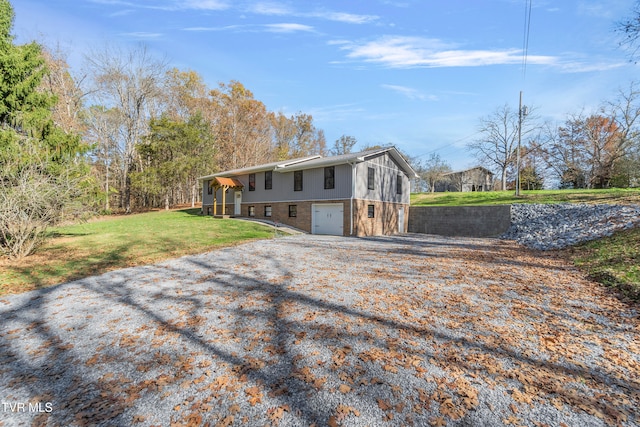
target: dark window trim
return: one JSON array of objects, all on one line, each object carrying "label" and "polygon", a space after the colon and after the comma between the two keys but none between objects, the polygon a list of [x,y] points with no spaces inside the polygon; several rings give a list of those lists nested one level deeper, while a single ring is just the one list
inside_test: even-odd
[{"label": "dark window trim", "polygon": [[304,171],[300,170],[298,171],[294,171],[294,191],[302,191],[303,189],[303,172]]},{"label": "dark window trim", "polygon": [[255,217],[255,206],[249,206],[248,209],[248,216],[251,217]]},{"label": "dark window trim", "polygon": [[273,174],[272,176],[272,171],[265,171],[265,190],[271,190],[272,188],[273,183],[272,182]]},{"label": "dark window trim", "polygon": [[212,181],[207,181],[207,193],[208,195],[212,195],[213,194],[213,190]]},{"label": "dark window trim", "polygon": [[397,175],[396,189],[396,193],[399,195],[403,194],[402,189],[402,175],[400,174]]},{"label": "dark window trim", "polygon": [[324,189],[334,189],[335,187],[335,166],[324,167]]},{"label": "dark window trim", "polygon": [[[264,216],[267,217],[272,217],[272,206],[270,205],[265,205],[264,208]],[[267,209],[269,209],[269,213],[267,213]]]},{"label": "dark window trim", "polygon": [[374,190],[375,188],[375,169],[371,167],[368,167],[367,186],[368,190]]},{"label": "dark window trim", "polygon": [[256,187],[255,185],[256,183],[256,174],[254,173],[250,174],[249,175],[249,191],[255,191]]},{"label": "dark window trim", "polygon": [[297,205],[289,205],[289,217],[297,217]]},{"label": "dark window trim", "polygon": [[375,218],[375,205],[368,205],[368,218]]}]

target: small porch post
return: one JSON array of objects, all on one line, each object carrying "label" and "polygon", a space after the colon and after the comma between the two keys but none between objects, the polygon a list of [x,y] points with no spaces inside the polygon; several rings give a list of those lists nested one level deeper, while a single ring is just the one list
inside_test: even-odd
[{"label": "small porch post", "polygon": [[226,193],[229,187],[226,185],[224,185],[220,188],[222,188],[222,210],[221,215],[226,215]]},{"label": "small porch post", "polygon": [[[220,217],[224,218],[230,216],[226,214],[226,192],[231,188],[242,190],[243,184],[236,179],[232,178],[223,178],[216,178],[213,180],[214,196],[213,202],[214,216],[220,218]],[[217,190],[221,188],[222,194],[222,209],[220,213],[217,212]]]}]

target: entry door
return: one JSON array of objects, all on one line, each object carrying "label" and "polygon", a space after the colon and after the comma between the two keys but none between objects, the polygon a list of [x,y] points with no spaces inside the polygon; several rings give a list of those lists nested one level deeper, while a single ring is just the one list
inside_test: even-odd
[{"label": "entry door", "polygon": [[399,208],[398,215],[398,233],[403,233],[405,232],[404,227],[405,220],[404,219],[405,212],[404,208]]},{"label": "entry door", "polygon": [[235,191],[234,206],[234,215],[238,216],[241,215],[242,191]]},{"label": "entry door", "polygon": [[343,236],[344,224],[343,204],[315,204],[312,206],[313,212],[313,228],[312,233],[317,234],[336,235]]}]

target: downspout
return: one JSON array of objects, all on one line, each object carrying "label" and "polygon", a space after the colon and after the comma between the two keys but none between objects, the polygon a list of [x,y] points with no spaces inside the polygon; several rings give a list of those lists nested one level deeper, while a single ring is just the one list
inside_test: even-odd
[{"label": "downspout", "polygon": [[354,204],[354,198],[356,187],[356,162],[352,162],[354,163],[349,163],[352,167],[352,185],[350,201],[350,236],[353,236],[354,220],[354,214],[353,210]]}]

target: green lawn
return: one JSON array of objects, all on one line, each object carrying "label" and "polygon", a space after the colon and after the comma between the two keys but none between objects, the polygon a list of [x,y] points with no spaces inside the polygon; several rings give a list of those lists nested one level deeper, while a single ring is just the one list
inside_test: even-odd
[{"label": "green lawn", "polygon": [[520,197],[516,197],[514,191],[473,192],[419,193],[411,194],[411,205],[420,206],[447,206],[482,205],[525,203],[539,203],[543,204],[568,202],[575,203],[633,203],[640,204],[640,189],[607,189],[605,190],[544,190],[522,191]]},{"label": "green lawn", "polygon": [[0,260],[0,294],[21,292],[126,267],[147,264],[189,254],[201,253],[214,248],[231,245],[254,239],[273,238],[273,230],[258,223],[228,219],[216,219],[212,217],[198,215],[199,208],[178,211],[156,212],[124,216],[99,218],[90,222],[51,229],[49,241],[33,255],[21,260]]},{"label": "green lawn", "polygon": [[574,264],[593,279],[607,286],[613,287],[631,299],[640,301],[640,228],[618,232],[612,236],[578,245],[567,250],[569,257]]}]

